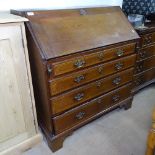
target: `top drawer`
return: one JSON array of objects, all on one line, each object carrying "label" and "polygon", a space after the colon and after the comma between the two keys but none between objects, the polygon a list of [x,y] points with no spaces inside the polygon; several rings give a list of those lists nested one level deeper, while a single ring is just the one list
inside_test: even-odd
[{"label": "top drawer", "polygon": [[149,45],[153,43],[155,43],[155,32],[153,33],[151,33],[144,35],[141,36],[142,40],[141,38],[141,46],[143,47]]},{"label": "top drawer", "polygon": [[93,53],[87,54],[86,54],[72,58],[65,60],[63,60],[59,62],[52,63],[53,75],[53,76],[57,76],[63,74],[77,70],[99,63],[107,61],[113,59],[122,57],[129,54],[134,53],[135,49],[135,43],[131,43],[126,45],[120,46],[113,48],[103,50],[101,49]]}]

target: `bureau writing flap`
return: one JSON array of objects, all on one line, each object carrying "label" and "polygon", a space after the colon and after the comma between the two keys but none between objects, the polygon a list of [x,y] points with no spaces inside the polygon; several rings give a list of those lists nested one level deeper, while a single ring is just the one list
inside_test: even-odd
[{"label": "bureau writing flap", "polygon": [[62,56],[82,51],[105,46],[113,44],[138,38],[138,35],[132,27],[119,7],[107,7],[103,8],[89,8],[83,9],[67,10],[45,11],[40,11],[26,12],[26,17],[29,18],[31,27],[37,41],[46,59],[54,58],[55,57]]}]

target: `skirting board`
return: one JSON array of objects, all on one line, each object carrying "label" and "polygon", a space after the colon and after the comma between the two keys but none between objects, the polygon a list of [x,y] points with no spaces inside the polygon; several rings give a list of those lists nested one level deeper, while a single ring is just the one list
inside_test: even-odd
[{"label": "skirting board", "polygon": [[42,141],[42,136],[39,132],[38,134],[28,139],[23,142],[16,145],[5,150],[1,152],[0,151],[0,155],[22,155],[22,153],[30,149],[34,146]]}]

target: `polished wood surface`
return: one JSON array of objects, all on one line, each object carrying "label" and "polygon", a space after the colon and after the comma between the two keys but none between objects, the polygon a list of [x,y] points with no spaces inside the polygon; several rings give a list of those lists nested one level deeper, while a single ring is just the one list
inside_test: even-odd
[{"label": "polished wood surface", "polygon": [[141,38],[139,41],[139,43],[137,45],[137,60],[136,58],[137,64],[136,62],[135,68],[134,75],[135,73],[134,80],[134,87],[133,92],[136,92],[145,87],[155,82],[155,75],[154,71],[155,63],[155,27],[153,23],[152,23],[145,24],[146,28],[145,29],[141,29],[137,30]]},{"label": "polished wood surface", "polygon": [[132,84],[131,83],[127,85],[115,90],[114,91],[97,98],[77,108],[75,108],[71,110],[67,113],[65,113],[61,115],[54,118],[53,119],[55,126],[55,132],[58,133],[59,133],[73,126],[78,123],[82,122],[82,121],[87,119],[92,116],[110,107],[125,99],[129,97],[130,92]]},{"label": "polished wood surface", "polygon": [[47,130],[52,133],[53,131],[53,129],[49,115],[51,115],[51,112],[49,106],[49,101],[48,97],[49,93],[48,88],[48,84],[47,77],[48,79],[47,70],[46,62],[42,60],[41,56],[39,52],[39,48],[35,42],[32,35],[30,35],[30,31],[28,31],[28,27],[25,28],[27,28],[27,32],[28,46],[29,51],[33,51],[34,52],[29,52],[29,56],[31,69],[32,75],[32,79],[34,90],[35,100],[37,104],[36,103],[37,112],[39,123],[44,125],[45,127],[46,125],[46,130]]},{"label": "polished wood surface", "polygon": [[154,79],[155,77],[155,68],[152,68],[148,70],[138,74],[134,76],[133,81],[134,79],[134,88],[139,86]]},{"label": "polished wood surface", "polygon": [[[91,50],[91,54],[88,54],[80,55],[76,57],[62,61],[59,61],[55,63],[50,64],[52,65],[53,72],[53,76],[55,76],[70,72],[82,69],[86,67],[100,63],[105,62],[109,60],[118,58],[134,53],[135,45],[135,43],[131,43],[126,45],[120,46],[114,48],[104,49],[100,49],[92,51]],[[80,65],[75,65],[79,62]]]},{"label": "polished wood surface", "polygon": [[72,73],[73,74],[68,74],[67,76],[63,76],[49,81],[50,87],[51,96],[65,91],[79,86],[89,82],[92,81],[93,81],[106,76],[123,70],[131,67],[134,66],[136,57],[136,55],[135,54],[115,60],[111,62],[103,63],[99,65],[86,69],[81,71]]},{"label": "polished wood surface", "polygon": [[135,68],[135,72],[134,70],[135,74],[136,74],[140,73],[151,68],[155,67],[155,56],[153,56],[151,57],[146,59],[138,62],[136,62]]},{"label": "polished wood surface", "polygon": [[149,45],[155,43],[155,32],[151,33],[149,33],[142,36],[141,39],[141,43],[142,47],[148,46]]},{"label": "polished wood surface", "polygon": [[138,50],[137,55],[137,61],[138,61],[151,57],[155,55],[155,44],[151,45],[147,47],[145,47],[143,48]]},{"label": "polished wood surface", "polygon": [[[113,44],[124,41],[132,40],[138,38],[137,34],[124,15],[119,7],[108,7],[110,9],[102,12],[94,11],[92,10],[93,14],[87,14],[87,10],[83,9],[78,9],[79,12],[77,16],[70,15],[61,17],[62,16],[55,16],[55,12],[53,16],[48,15],[43,18],[39,18],[38,14],[36,19],[35,16],[35,11],[33,12],[34,16],[29,16],[29,14],[27,11],[27,18],[31,17],[30,24],[35,36],[37,39],[41,49],[42,49],[45,59],[48,59],[66,55],[90,49],[110,45],[108,44]],[[88,11],[92,9],[90,8]],[[101,9],[104,10],[104,8]]]},{"label": "polished wood surface", "polygon": [[[132,103],[133,94],[131,94],[133,75],[136,57],[135,52],[135,47],[138,41],[139,37],[124,15],[119,7],[106,7],[104,8],[90,8],[66,10],[40,11],[31,10],[27,11],[13,11],[11,12],[27,17],[31,21],[26,23],[28,37],[28,41],[34,86],[39,123],[47,139],[49,145],[52,150],[55,151],[61,148],[63,144],[63,140],[76,129],[106,113],[120,106],[128,109],[131,107]],[[81,118],[84,114],[82,110],[87,111],[86,118],[82,119]],[[97,103],[99,98],[102,98],[101,104]],[[76,121],[75,117],[80,119],[80,121]]]},{"label": "polished wood surface", "polygon": [[51,105],[53,114],[58,113],[75,106],[76,105],[78,105],[90,99],[98,96],[111,90],[120,86],[124,84],[132,81],[133,69],[132,67],[131,69],[118,73],[107,78],[104,78],[98,81],[92,82],[92,83],[74,90],[52,98],[51,101]]}]

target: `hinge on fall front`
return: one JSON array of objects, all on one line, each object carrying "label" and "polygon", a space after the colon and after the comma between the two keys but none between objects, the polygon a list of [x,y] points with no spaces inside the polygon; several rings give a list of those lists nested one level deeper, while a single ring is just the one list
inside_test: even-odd
[{"label": "hinge on fall front", "polygon": [[52,68],[50,64],[47,64],[47,71],[49,76],[50,76],[52,72]]}]

